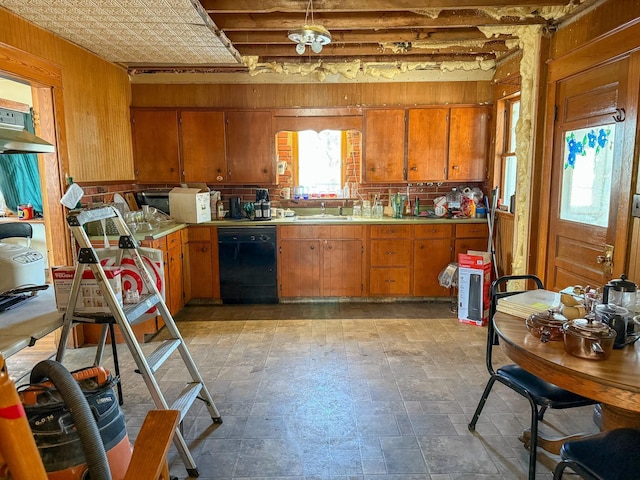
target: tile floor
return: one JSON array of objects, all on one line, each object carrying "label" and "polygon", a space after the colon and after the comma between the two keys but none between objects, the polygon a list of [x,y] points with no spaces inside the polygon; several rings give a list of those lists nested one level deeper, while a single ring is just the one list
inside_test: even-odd
[{"label": "tile floor", "polygon": [[[197,402],[184,420],[184,432],[202,479],[238,479],[435,480],[526,479],[528,453],[518,438],[529,421],[529,403],[506,387],[496,384],[473,434],[466,429],[488,377],[484,362],[486,328],[458,323],[448,303],[318,303],[247,306],[188,306],[175,318],[220,412],[224,423],[213,424],[204,405]],[[124,345],[119,346],[128,433],[133,440],[152,402],[143,382],[133,371],[133,361]],[[540,429],[551,436],[597,431],[591,420],[591,407],[566,411],[548,411]],[[181,388],[186,373],[176,355],[157,374],[160,383],[173,393]],[[70,369],[92,364],[94,347],[67,351],[64,364]],[[541,451],[538,455],[538,479],[549,479],[558,458]],[[173,446],[170,453],[171,473],[181,479],[189,478]],[[10,372],[23,367],[21,354],[8,360]],[[107,354],[104,364],[109,368],[111,359]]]}]

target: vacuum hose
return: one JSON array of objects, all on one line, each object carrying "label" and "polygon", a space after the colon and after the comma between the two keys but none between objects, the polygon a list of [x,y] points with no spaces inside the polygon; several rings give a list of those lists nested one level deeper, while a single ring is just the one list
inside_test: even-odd
[{"label": "vacuum hose", "polygon": [[54,384],[68,408],[78,433],[86,460],[91,480],[112,480],[111,474],[107,459],[106,452],[94,417],[87,401],[77,382],[66,368],[56,361],[46,360],[37,364],[33,369],[30,376],[30,384],[37,384],[48,378]]}]

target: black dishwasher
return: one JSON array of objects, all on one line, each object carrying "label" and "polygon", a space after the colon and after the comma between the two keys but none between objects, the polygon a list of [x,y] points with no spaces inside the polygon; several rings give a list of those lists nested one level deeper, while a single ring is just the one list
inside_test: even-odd
[{"label": "black dishwasher", "polygon": [[221,299],[226,304],[278,303],[276,257],[276,226],[266,226],[264,227],[218,227],[218,250]]}]

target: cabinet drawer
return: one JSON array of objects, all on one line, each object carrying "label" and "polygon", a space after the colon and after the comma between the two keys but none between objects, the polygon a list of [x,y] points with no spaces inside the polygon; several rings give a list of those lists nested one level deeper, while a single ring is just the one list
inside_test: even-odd
[{"label": "cabinet drawer", "polygon": [[410,267],[388,268],[377,267],[379,268],[371,268],[370,273],[370,294],[375,295],[409,295],[410,291]]},{"label": "cabinet drawer", "polygon": [[303,226],[278,226],[277,235],[279,239],[317,239],[328,238],[330,237],[328,228],[316,225],[307,225]]},{"label": "cabinet drawer", "polygon": [[411,225],[372,225],[371,228],[371,238],[400,238],[407,239],[411,237]]},{"label": "cabinet drawer", "polygon": [[414,230],[415,234],[415,238],[444,238],[453,236],[453,225],[447,224],[426,224],[424,225],[416,225]]},{"label": "cabinet drawer", "polygon": [[179,231],[178,232],[174,232],[166,236],[166,245],[169,250],[175,246],[180,245],[181,245],[181,235]]},{"label": "cabinet drawer", "polygon": [[477,223],[475,224],[460,224],[456,225],[456,238],[467,237],[488,237],[488,225],[481,223]]},{"label": "cabinet drawer", "polygon": [[191,226],[187,229],[189,230],[188,237],[190,242],[195,242],[199,241],[208,242],[212,240],[211,233],[211,227],[203,227]]},{"label": "cabinet drawer", "polygon": [[411,266],[411,240],[381,240],[371,240],[371,251],[370,260],[371,266]]}]

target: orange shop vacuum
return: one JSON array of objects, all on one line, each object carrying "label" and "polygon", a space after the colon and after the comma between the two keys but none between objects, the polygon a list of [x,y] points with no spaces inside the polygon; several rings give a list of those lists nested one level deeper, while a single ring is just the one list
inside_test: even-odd
[{"label": "orange shop vacuum", "polygon": [[31,372],[30,384],[19,388],[19,394],[48,478],[52,480],[120,480],[124,477],[132,455],[132,448],[127,435],[124,416],[113,388],[117,381],[102,367],[90,367],[71,373],[58,362],[47,360],[37,364]]}]

